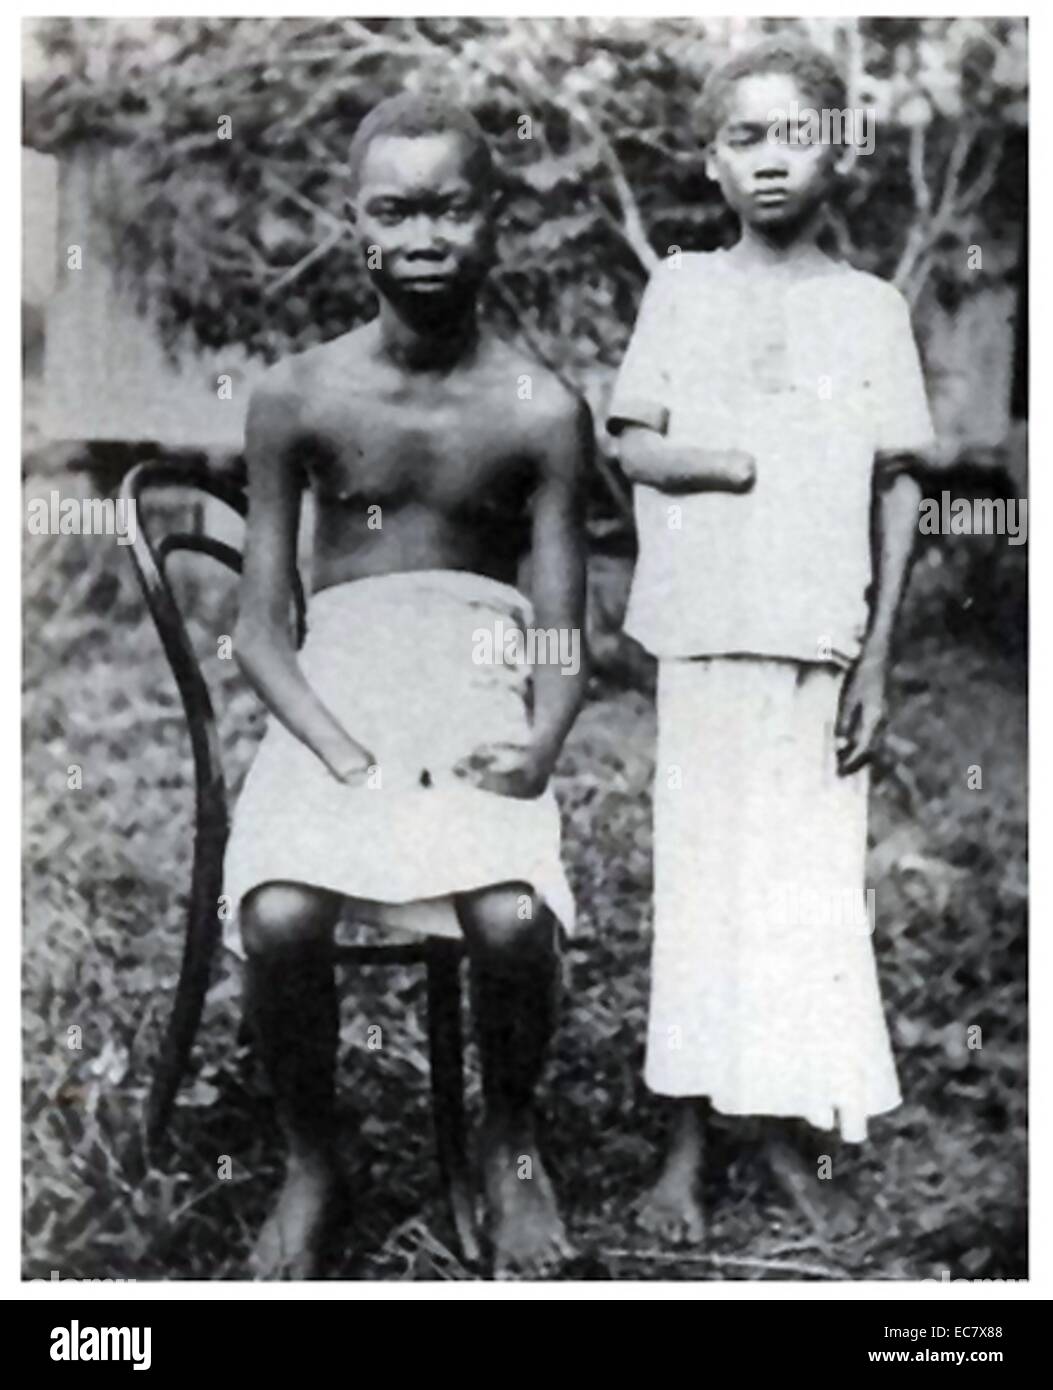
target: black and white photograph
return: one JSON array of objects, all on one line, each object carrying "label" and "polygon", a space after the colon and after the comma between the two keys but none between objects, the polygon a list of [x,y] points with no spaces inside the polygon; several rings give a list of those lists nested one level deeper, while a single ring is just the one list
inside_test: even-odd
[{"label": "black and white photograph", "polygon": [[[28,16],[21,21],[22,886],[21,1280],[54,1284],[326,1283],[491,1285],[962,1285],[972,1298],[1033,1277],[1029,1215],[1028,810],[1029,20],[1022,16]],[[997,1344],[950,1340],[928,1359],[999,1359]],[[79,1358],[74,1333],[51,1357]]]}]

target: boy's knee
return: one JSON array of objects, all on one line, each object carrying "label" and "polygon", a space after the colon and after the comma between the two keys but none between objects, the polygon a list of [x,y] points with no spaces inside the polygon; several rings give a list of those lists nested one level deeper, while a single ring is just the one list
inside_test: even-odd
[{"label": "boy's knee", "polygon": [[246,952],[252,958],[304,946],[317,945],[325,940],[335,916],[332,895],[295,884],[274,882],[259,886],[243,898],[241,910],[241,935]]},{"label": "boy's knee", "polygon": [[549,929],[549,912],[526,883],[510,883],[463,896],[462,912],[470,945],[493,957],[516,957],[528,954],[539,954],[548,948]]}]

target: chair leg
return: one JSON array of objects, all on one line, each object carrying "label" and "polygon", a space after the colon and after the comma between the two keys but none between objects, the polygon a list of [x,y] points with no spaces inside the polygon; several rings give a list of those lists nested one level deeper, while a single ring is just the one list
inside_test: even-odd
[{"label": "chair leg", "polygon": [[212,959],[220,933],[218,910],[226,832],[225,818],[206,815],[200,816],[196,828],[189,913],[180,975],[168,1025],[147,1103],[146,1138],[150,1152],[158,1146],[166,1131],[198,1028],[210,979]]},{"label": "chair leg", "polygon": [[475,1225],[473,1193],[466,1156],[461,1019],[460,945],[450,942],[430,942],[427,968],[428,990],[428,1023],[433,1114],[440,1170],[452,1219],[462,1255],[468,1263],[480,1260],[480,1249]]}]

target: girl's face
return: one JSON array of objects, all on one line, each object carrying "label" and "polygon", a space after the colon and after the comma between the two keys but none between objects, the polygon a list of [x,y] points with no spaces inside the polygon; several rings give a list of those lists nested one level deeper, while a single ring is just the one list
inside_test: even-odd
[{"label": "girl's face", "polygon": [[822,142],[811,98],[791,74],[770,73],[747,76],[733,83],[726,97],[721,122],[706,157],[707,174],[719,184],[727,202],[745,223],[760,228],[791,228],[805,223],[828,196],[839,169],[850,157],[850,148]]}]

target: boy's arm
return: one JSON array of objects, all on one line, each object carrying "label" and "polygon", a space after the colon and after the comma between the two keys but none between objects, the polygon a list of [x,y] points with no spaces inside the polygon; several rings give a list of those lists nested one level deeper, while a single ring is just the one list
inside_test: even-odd
[{"label": "boy's arm", "polygon": [[594,449],[594,431],[591,413],[584,400],[575,399],[545,429],[540,465],[541,473],[534,503],[532,554],[532,592],[535,625],[542,630],[554,629],[570,634],[570,651],[577,654],[577,668],[548,664],[534,668],[534,745],[547,779],[583,701],[587,682],[587,657],[585,640],[586,552],[584,525],[585,484]]},{"label": "boy's arm", "polygon": [[544,790],[566,737],[582,703],[587,682],[587,657],[585,639],[586,552],[583,521],[585,482],[594,444],[591,413],[583,400],[562,397],[546,422],[539,423],[538,482],[534,498],[531,572],[534,627],[568,634],[570,664],[544,663],[533,666],[534,705],[531,741],[526,746],[488,745],[476,750],[458,766],[459,773],[486,790],[515,797],[535,797]]},{"label": "boy's arm", "polygon": [[872,755],[885,710],[885,692],[893,632],[906,583],[917,526],[921,487],[910,473],[896,470],[890,481],[885,482],[881,475],[894,461],[880,458],[874,509],[875,578],[870,620],[862,651],[843,687],[837,726],[839,771],[845,776],[858,770]]},{"label": "boy's arm", "polygon": [[751,455],[741,450],[713,450],[673,443],[656,430],[641,424],[627,422],[616,431],[619,441],[618,457],[622,470],[631,482],[674,493],[716,490],[746,492],[755,482],[755,465]]},{"label": "boy's arm", "polygon": [[296,401],[278,369],[254,394],[248,410],[245,451],[249,475],[249,501],[239,607],[234,646],[237,662],[267,707],[298,738],[315,753],[338,780],[352,782],[362,778],[373,758],[355,742],[318,698],[300,669],[292,636],[290,618],[302,481],[292,455],[297,429]]}]

